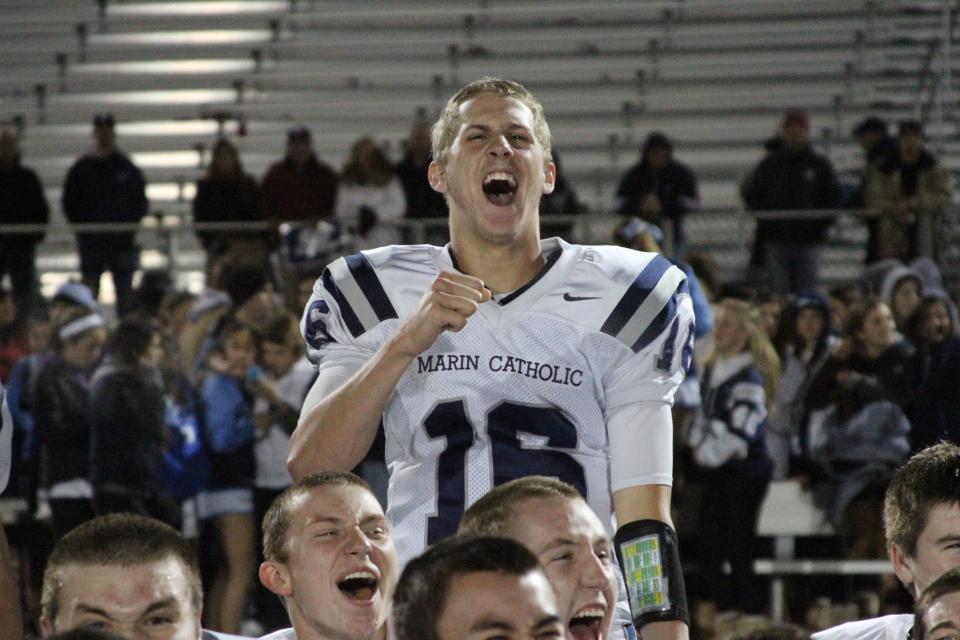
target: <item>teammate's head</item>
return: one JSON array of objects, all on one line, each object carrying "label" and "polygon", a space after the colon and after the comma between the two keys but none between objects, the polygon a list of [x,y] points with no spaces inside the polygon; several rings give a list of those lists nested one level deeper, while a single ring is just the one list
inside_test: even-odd
[{"label": "teammate's head", "polygon": [[201,633],[202,590],[198,564],[191,545],[174,529],[156,520],[130,514],[114,514],[96,518],[75,528],[59,541],[48,559],[43,581],[41,605],[41,626],[44,637],[78,627],[97,626],[128,639],[175,640],[199,640]]},{"label": "teammate's head", "polygon": [[263,525],[263,546],[265,561],[260,565],[259,576],[263,585],[283,598],[295,629],[300,630],[301,638],[308,633],[322,637],[354,638],[358,640],[377,637],[386,623],[398,570],[397,556],[384,512],[370,488],[362,479],[348,472],[327,472],[307,476],[278,497],[265,515]]},{"label": "teammate's head", "polygon": [[919,640],[943,640],[960,636],[960,567],[948,572],[936,580],[924,590],[916,605],[912,638]]},{"label": "teammate's head", "polygon": [[601,522],[574,487],[556,479],[542,476],[532,476],[517,479],[496,487],[477,501],[463,514],[458,533],[472,535],[493,535],[507,537],[524,544],[540,561],[557,597],[560,614],[565,622],[568,638],[574,638],[578,629],[588,629],[594,633],[589,637],[606,638],[613,618],[617,596],[617,580],[611,542]]},{"label": "teammate's head", "polygon": [[522,545],[509,539],[490,537],[456,537],[437,544],[407,565],[397,586],[394,603],[394,628],[398,640],[478,640],[494,634],[512,640],[558,638],[562,633],[562,621],[558,614],[554,594],[536,558]]},{"label": "teammate's head", "polygon": [[485,76],[461,88],[447,103],[433,127],[431,133],[433,158],[439,165],[445,165],[450,148],[463,122],[461,105],[483,93],[491,93],[506,98],[514,98],[526,105],[533,115],[534,134],[543,149],[545,162],[552,162],[551,143],[551,135],[542,106],[533,94],[519,83],[509,80]]},{"label": "teammate's head", "polygon": [[917,453],[903,466],[896,471],[886,493],[884,509],[884,521],[888,550],[897,576],[916,597],[937,578],[950,569],[960,566],[960,553],[955,549],[960,542],[960,446],[940,442]]}]

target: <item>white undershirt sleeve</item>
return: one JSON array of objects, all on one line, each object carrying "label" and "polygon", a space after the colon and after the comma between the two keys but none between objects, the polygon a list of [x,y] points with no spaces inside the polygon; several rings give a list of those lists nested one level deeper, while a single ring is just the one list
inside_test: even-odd
[{"label": "white undershirt sleeve", "polygon": [[301,421],[317,403],[338,389],[352,377],[365,363],[368,357],[360,353],[344,356],[323,362],[319,365],[317,378],[305,397],[300,414]]},{"label": "white undershirt sleeve", "polygon": [[670,405],[660,402],[642,402],[625,406],[608,417],[607,426],[610,450],[611,488],[615,491],[635,486],[657,484],[672,486],[673,452],[673,425]]}]

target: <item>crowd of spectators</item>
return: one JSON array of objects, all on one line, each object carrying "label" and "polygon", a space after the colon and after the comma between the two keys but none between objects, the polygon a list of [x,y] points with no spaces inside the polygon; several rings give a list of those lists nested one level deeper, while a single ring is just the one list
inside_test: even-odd
[{"label": "crowd of spectators", "polygon": [[[125,511],[161,520],[203,544],[208,598],[204,626],[234,634],[252,614],[266,631],[286,626],[286,612],[264,586],[256,584],[259,528],[275,499],[293,483],[286,469],[287,445],[316,370],[304,358],[298,320],[321,261],[333,257],[347,235],[356,249],[406,241],[396,220],[445,215],[444,199],[428,187],[429,141],[427,126],[417,122],[398,165],[370,136],[357,140],[339,173],[317,158],[308,128],[290,129],[284,158],[269,168],[261,183],[245,172],[237,146],[219,139],[192,206],[199,241],[207,255],[206,289],[196,296],[147,273],[133,290],[140,257],[132,232],[83,231],[77,234],[82,282],[67,282],[48,302],[38,295],[34,248],[44,234],[0,235],[0,275],[8,274],[11,287],[0,286],[0,373],[15,426],[13,492],[27,500],[31,514],[46,505],[51,515],[51,540],[24,539],[34,566],[23,567],[26,590],[38,589],[45,547],[95,516]],[[830,209],[830,215],[758,219],[750,272],[743,286],[724,286],[704,255],[689,255],[683,216],[701,207],[696,174],[674,156],[674,142],[663,133],[652,132],[618,187],[615,208],[625,219],[614,240],[633,248],[658,251],[664,224],[672,231],[666,252],[688,274],[698,322],[697,357],[677,398],[678,487],[702,487],[697,516],[701,611],[759,613],[766,608],[762,586],[753,574],[756,521],[769,482],[794,478],[810,489],[838,532],[839,553],[851,559],[885,556],[881,511],[889,479],[910,454],[941,440],[960,442],[960,341],[956,308],[936,273],[937,232],[951,193],[947,171],[926,148],[920,123],[902,122],[895,139],[878,118],[867,118],[852,131],[865,153],[860,183],[844,188],[827,158],[812,149],[808,114],[791,109],[742,185],[743,202],[751,212]],[[116,146],[113,117],[103,114],[94,120],[95,150],[69,169],[62,204],[69,222],[139,222],[147,208],[143,175]],[[838,207],[871,208],[865,280],[828,291],[819,286],[818,255]],[[47,223],[48,209],[37,175],[20,164],[15,131],[0,129],[0,223]],[[542,213],[568,215],[586,211],[562,174]],[[109,269],[117,295],[115,320],[97,303],[100,276]],[[261,223],[226,230],[202,223]],[[288,269],[272,269],[278,254]]]}]

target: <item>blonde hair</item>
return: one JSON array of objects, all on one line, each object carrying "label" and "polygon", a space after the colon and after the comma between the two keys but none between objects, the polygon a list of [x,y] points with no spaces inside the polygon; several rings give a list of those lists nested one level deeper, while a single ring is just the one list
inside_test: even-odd
[{"label": "blonde hair", "polygon": [[543,148],[545,164],[553,161],[551,150],[551,136],[542,106],[532,93],[520,84],[513,81],[494,77],[484,76],[460,89],[447,103],[431,131],[432,150],[433,158],[439,165],[444,166],[455,136],[462,123],[460,108],[465,102],[483,93],[492,93],[505,98],[517,99],[528,107],[533,115],[534,136]]},{"label": "blonde hair", "polygon": [[[736,323],[747,335],[747,348],[762,377],[766,403],[768,410],[771,408],[778,384],[780,372],[780,359],[770,340],[760,325],[760,312],[755,306],[745,301],[727,298],[721,301],[719,307],[732,315]],[[707,359],[707,364],[713,363],[720,356],[715,347]]]}]

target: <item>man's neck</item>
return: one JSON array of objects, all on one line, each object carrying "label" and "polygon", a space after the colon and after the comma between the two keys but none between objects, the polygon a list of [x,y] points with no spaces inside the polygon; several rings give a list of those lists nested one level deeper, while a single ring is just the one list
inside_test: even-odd
[{"label": "man's neck", "polygon": [[502,245],[475,245],[468,243],[457,243],[455,239],[451,241],[451,251],[455,258],[459,269],[463,272],[481,279],[493,293],[508,293],[518,289],[531,280],[543,268],[544,260],[540,252],[539,237],[535,236],[532,241]]}]

